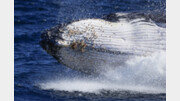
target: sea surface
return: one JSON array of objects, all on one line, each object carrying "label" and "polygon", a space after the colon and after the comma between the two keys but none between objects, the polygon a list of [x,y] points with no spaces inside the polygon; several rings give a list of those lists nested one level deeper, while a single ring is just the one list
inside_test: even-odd
[{"label": "sea surface", "polygon": [[[112,13],[123,12],[151,12],[155,11],[164,12],[166,11],[166,0],[14,0],[14,69],[14,89],[15,101],[166,101],[165,76],[165,53],[163,52],[154,54],[153,57],[139,58],[138,56],[135,60],[131,60],[127,63],[129,63],[131,67],[122,70],[111,71],[107,73],[106,77],[99,77],[91,75],[87,75],[74,70],[70,69],[59,63],[51,56],[44,51],[39,44],[40,38],[42,31],[62,23],[66,23],[81,19],[92,18],[101,18],[105,15]],[[127,74],[134,77],[123,76]],[[140,71],[137,73],[135,72]]]}]

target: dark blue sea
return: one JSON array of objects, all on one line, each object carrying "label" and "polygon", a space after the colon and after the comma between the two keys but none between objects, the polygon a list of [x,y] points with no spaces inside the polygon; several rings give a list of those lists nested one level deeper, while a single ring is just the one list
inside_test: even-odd
[{"label": "dark blue sea", "polygon": [[[44,51],[39,44],[41,32],[45,30],[62,23],[66,23],[81,19],[92,18],[101,18],[105,15],[112,13],[123,12],[150,12],[154,11],[165,12],[166,8],[166,0],[15,0],[14,3],[14,68],[14,100],[17,101],[166,101],[166,93],[147,93],[139,92],[136,90],[129,91],[129,89],[120,91],[116,90],[108,90],[114,87],[112,87],[107,90],[106,89],[99,91],[97,91],[101,88],[108,88],[101,83],[95,81],[96,77],[90,76],[68,68],[63,65],[59,63],[51,56]],[[114,85],[114,80],[111,84]]]}]

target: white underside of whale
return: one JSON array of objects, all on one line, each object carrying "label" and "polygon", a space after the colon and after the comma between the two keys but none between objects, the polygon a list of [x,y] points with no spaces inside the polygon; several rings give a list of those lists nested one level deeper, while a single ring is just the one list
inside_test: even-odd
[{"label": "white underside of whale", "polygon": [[[150,22],[142,22],[143,19],[136,19],[129,22],[124,19],[123,21],[123,19],[118,22],[110,22],[98,19],[86,19],[88,20],[83,20],[76,22],[73,23],[67,26],[65,31],[64,32],[63,37],[67,42],[79,40],[84,40],[86,44],[92,45],[96,48],[103,48],[107,50],[113,51],[117,51],[125,53],[131,53],[140,55],[144,55],[160,50],[165,50],[166,45],[166,39],[165,28],[160,27],[155,24],[156,23]],[[69,35],[72,33],[69,33],[70,29],[73,33],[73,35]]]}]

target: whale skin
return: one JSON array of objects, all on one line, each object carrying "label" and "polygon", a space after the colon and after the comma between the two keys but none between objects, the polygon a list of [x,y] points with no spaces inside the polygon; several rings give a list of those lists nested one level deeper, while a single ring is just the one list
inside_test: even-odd
[{"label": "whale skin", "polygon": [[[59,25],[47,30],[42,33],[41,38],[40,44],[44,50],[55,58],[59,62],[70,68],[89,74],[98,74],[104,71],[125,65],[126,61],[136,56],[142,56],[144,57],[149,56],[156,52],[161,51],[166,51],[166,32],[165,23],[166,25],[165,19],[161,19],[157,17],[152,17],[144,14],[132,13],[114,13],[116,14],[111,14],[101,19],[84,19],[76,21],[71,22],[67,24],[63,24]],[[161,22],[161,24],[158,23]]]}]

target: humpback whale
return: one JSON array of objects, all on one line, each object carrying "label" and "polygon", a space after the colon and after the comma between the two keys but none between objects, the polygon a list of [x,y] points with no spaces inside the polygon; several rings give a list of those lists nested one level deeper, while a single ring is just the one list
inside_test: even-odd
[{"label": "humpback whale", "polygon": [[[112,69],[121,66],[126,65],[125,62],[130,59],[136,56],[142,56],[144,57],[149,56],[153,53],[160,51],[166,51],[166,42],[165,15],[159,16],[153,16],[149,14],[129,13],[116,13],[105,16],[101,19],[84,19],[76,21],[66,24],[62,24],[54,27],[45,31],[41,35],[41,39],[40,44],[45,51],[52,56],[59,62],[70,68],[89,74],[98,74],[111,68]],[[161,25],[158,24],[161,23]]]}]

